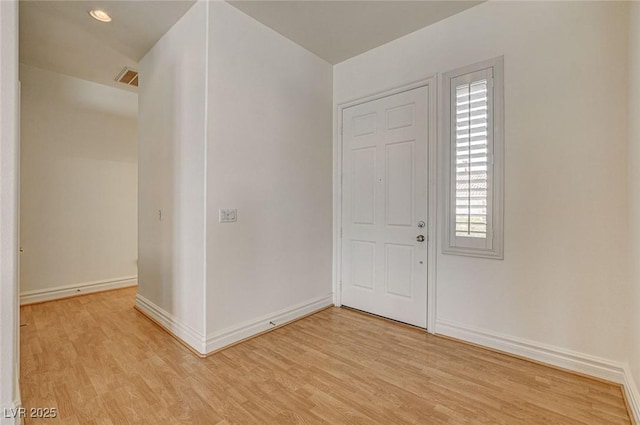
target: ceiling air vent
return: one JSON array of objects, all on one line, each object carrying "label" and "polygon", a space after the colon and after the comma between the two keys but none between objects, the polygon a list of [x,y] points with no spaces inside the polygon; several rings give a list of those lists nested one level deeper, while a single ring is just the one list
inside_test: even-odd
[{"label": "ceiling air vent", "polygon": [[125,66],[116,78],[116,81],[126,84],[131,86],[138,87],[138,71],[131,69]]}]

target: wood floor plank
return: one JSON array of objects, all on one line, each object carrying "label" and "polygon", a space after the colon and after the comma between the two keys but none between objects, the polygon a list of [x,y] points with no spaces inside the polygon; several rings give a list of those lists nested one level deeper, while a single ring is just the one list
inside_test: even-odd
[{"label": "wood floor plank", "polygon": [[198,358],[134,309],[135,287],[92,295],[21,307],[21,371],[22,396],[24,407],[57,407],[59,417],[52,419],[27,418],[26,424],[106,424],[201,424],[205,425],[258,424],[382,424],[563,424],[631,424],[619,385],[614,385],[444,338],[435,337],[420,330],[345,309],[331,308],[205,358]]}]

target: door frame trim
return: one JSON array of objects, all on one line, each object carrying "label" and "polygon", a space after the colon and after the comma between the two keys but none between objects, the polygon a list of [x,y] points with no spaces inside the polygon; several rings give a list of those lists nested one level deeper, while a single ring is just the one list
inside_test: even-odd
[{"label": "door frame trim", "polygon": [[427,87],[428,98],[427,100],[428,122],[427,141],[427,173],[428,177],[427,194],[427,228],[428,232],[427,249],[427,332],[434,334],[436,329],[436,302],[437,292],[436,288],[437,228],[437,177],[438,156],[437,147],[437,118],[436,114],[437,96],[437,79],[435,74],[426,78],[407,84],[384,90],[359,98],[337,104],[335,112],[334,123],[333,164],[333,268],[332,279],[334,298],[334,304],[338,307],[342,305],[342,296],[340,279],[341,273],[341,244],[342,206],[342,167],[343,163],[342,152],[343,143],[342,136],[342,118],[344,109],[375,100],[422,87]]}]

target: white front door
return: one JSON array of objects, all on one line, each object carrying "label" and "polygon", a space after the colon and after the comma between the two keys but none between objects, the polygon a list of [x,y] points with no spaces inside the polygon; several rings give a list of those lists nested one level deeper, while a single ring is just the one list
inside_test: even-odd
[{"label": "white front door", "polygon": [[422,87],[343,109],[342,229],[341,274],[343,305],[425,328],[427,323],[427,190],[427,87]]}]

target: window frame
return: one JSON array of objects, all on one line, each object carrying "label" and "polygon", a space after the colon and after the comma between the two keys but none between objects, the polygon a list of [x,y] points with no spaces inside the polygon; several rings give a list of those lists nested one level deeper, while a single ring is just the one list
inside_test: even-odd
[{"label": "window frame", "polygon": [[[442,178],[443,182],[444,202],[443,254],[467,256],[496,259],[504,259],[504,119],[504,81],[503,74],[504,60],[501,56],[440,74],[440,109],[442,116],[440,125],[443,156]],[[489,116],[487,142],[488,156],[487,183],[487,238],[456,236],[456,212],[455,205],[456,197],[455,174],[456,170],[455,159],[456,142],[451,138],[456,134],[451,131],[455,123],[454,116],[456,83],[470,83],[484,79],[486,76],[488,80],[488,106]]]}]

